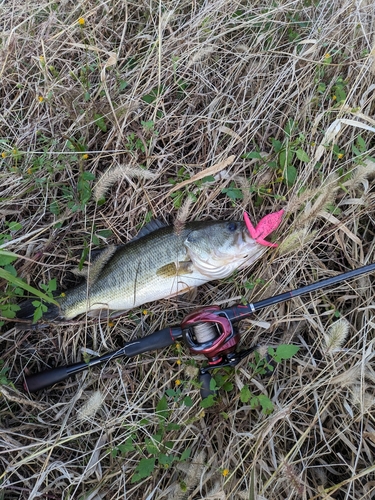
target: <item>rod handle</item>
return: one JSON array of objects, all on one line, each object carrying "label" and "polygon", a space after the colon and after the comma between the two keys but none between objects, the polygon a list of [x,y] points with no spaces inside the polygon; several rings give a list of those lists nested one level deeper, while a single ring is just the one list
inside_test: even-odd
[{"label": "rod handle", "polygon": [[78,362],[74,364],[62,366],[50,369],[25,377],[24,388],[28,392],[33,393],[53,385],[69,377],[87,369],[121,357],[132,357],[146,352],[163,348],[173,344],[176,340],[180,338],[182,331],[180,327],[168,327],[153,333],[147,336],[127,343],[121,348],[116,351],[111,352],[99,357],[93,358],[87,362]]},{"label": "rod handle", "polygon": [[24,387],[26,391],[33,393],[50,386],[63,380],[70,376],[75,374],[88,368],[88,364],[83,362],[79,362],[71,365],[58,367],[47,370],[25,377]]}]

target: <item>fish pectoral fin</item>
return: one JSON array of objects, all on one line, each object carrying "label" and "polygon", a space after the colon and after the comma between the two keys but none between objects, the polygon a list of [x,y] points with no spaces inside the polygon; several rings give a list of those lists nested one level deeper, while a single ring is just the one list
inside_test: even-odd
[{"label": "fish pectoral fin", "polygon": [[192,274],[193,272],[193,266],[191,261],[185,261],[177,263],[178,265],[174,262],[169,263],[159,268],[156,272],[158,276],[166,278],[174,277],[183,275]]}]

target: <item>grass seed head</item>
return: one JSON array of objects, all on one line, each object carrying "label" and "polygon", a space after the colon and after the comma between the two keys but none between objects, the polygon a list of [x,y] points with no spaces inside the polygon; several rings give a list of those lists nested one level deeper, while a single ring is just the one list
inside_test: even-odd
[{"label": "grass seed head", "polygon": [[78,417],[80,420],[84,420],[92,418],[101,407],[104,401],[104,396],[101,391],[97,390],[89,396],[89,397],[78,412]]},{"label": "grass seed head", "polygon": [[119,183],[127,178],[133,178],[146,180],[155,178],[156,174],[149,171],[141,168],[128,165],[118,165],[108,169],[98,180],[94,188],[94,197],[97,202],[104,197],[107,192],[113,185]]},{"label": "grass seed head", "polygon": [[323,335],[324,342],[327,348],[327,352],[332,352],[341,349],[345,343],[349,332],[350,325],[348,321],[343,318],[341,318],[334,322]]}]

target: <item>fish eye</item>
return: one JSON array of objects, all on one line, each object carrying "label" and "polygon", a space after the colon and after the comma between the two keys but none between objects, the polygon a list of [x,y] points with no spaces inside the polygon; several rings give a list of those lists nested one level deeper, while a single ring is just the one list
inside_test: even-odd
[{"label": "fish eye", "polygon": [[229,231],[233,232],[236,231],[237,227],[237,223],[235,222],[230,222],[227,227]]}]

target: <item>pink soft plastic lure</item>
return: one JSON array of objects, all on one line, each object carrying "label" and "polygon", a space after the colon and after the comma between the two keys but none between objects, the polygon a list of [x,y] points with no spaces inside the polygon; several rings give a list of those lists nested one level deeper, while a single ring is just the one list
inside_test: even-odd
[{"label": "pink soft plastic lure", "polygon": [[253,226],[247,213],[244,211],[244,220],[251,237],[259,244],[270,247],[275,247],[279,246],[275,243],[268,242],[264,238],[270,234],[279,227],[285,210],[280,210],[280,211],[273,213],[267,215],[260,220],[256,227]]}]

